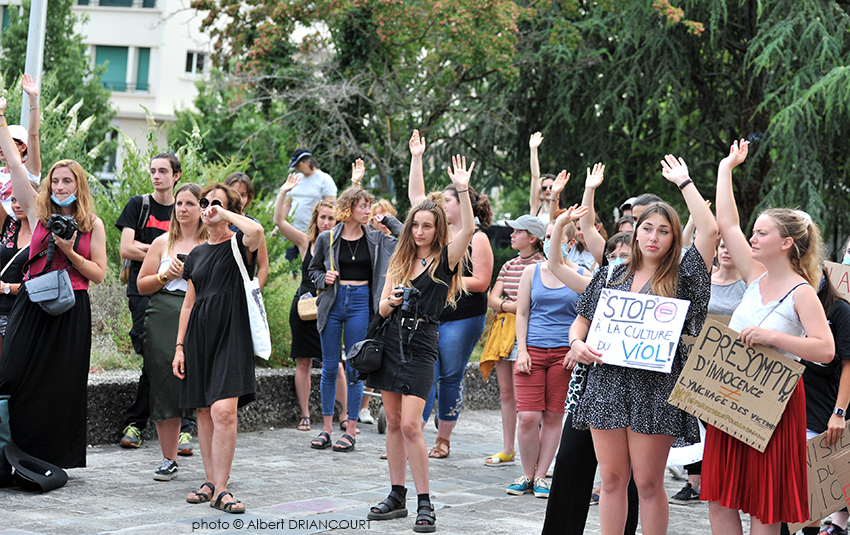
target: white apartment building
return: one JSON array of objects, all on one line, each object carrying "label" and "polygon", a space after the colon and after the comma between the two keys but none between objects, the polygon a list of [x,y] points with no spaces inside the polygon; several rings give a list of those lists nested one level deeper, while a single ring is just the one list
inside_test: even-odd
[{"label": "white apartment building", "polygon": [[[199,27],[206,13],[191,9],[189,0],[75,0],[74,13],[85,15],[89,19],[75,28],[88,46],[88,54],[93,64],[106,64],[107,70],[102,79],[104,84],[112,89],[112,102],[117,111],[113,124],[122,135],[134,139],[143,150],[146,146],[145,134],[146,118],[144,107],[148,109],[158,123],[175,121],[175,110],[191,107],[197,92],[195,84],[209,70],[210,38],[199,31]],[[19,0],[0,0],[3,26],[8,23],[8,9],[18,9]],[[162,131],[159,146],[166,146],[165,133]]]}]

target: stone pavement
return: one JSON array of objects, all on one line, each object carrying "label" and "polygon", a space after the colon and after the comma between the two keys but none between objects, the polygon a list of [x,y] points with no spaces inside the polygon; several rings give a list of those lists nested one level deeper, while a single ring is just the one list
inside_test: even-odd
[{"label": "stone pavement", "polygon": [[[384,498],[390,489],[386,462],[378,458],[384,450],[384,435],[379,435],[375,425],[363,425],[354,452],[346,453],[310,449],[309,442],[321,429],[315,426],[309,433],[287,428],[239,434],[229,488],[249,509],[243,516],[219,513],[206,504],[192,505],[185,502],[185,495],[205,480],[197,442],[195,456],[178,458],[179,476],[171,482],[156,482],[151,478],[161,459],[158,442],[147,440],[139,450],[124,450],[113,444],[89,447],[87,468],[69,470],[70,480],[65,487],[41,495],[16,488],[0,489],[0,535],[116,533],[137,535],[184,533],[268,534],[357,533],[393,534],[411,533],[415,515],[415,492],[408,472],[408,518],[366,523],[367,508]],[[547,501],[528,495],[518,497],[506,495],[506,487],[522,473],[519,463],[510,467],[485,467],[483,458],[500,450],[501,425],[499,411],[465,411],[453,434],[449,458],[430,462],[431,493],[436,509],[438,534],[537,534],[541,529]],[[710,534],[706,503],[686,506],[670,505],[670,534]],[[586,533],[599,533],[598,507],[591,507]],[[664,477],[669,496],[676,493],[685,483]],[[430,422],[424,432],[429,449],[434,442],[436,430]],[[342,436],[337,426],[332,439]]]}]

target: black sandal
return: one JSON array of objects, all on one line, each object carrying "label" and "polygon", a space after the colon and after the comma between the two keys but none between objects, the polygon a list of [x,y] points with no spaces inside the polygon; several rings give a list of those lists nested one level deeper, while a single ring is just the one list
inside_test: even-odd
[{"label": "black sandal", "polygon": [[[355,438],[347,434],[343,434],[343,435],[333,446],[333,451],[338,452],[349,452],[355,449]],[[344,442],[343,439],[348,439],[349,443]]]},{"label": "black sandal", "polygon": [[329,433],[322,431],[316,438],[311,441],[311,449],[326,449],[332,445]]},{"label": "black sandal", "polygon": [[[209,482],[204,482],[197,491],[192,492],[193,497],[187,497],[186,502],[192,504],[198,504],[203,503],[210,502],[215,493],[215,488],[213,484]],[[204,486],[208,486],[211,490],[210,494],[200,492]]]},{"label": "black sandal", "polygon": [[425,500],[419,500],[417,507],[417,517],[412,531],[419,533],[424,532],[435,532],[436,528],[435,523],[436,517],[433,506],[429,498]]},{"label": "black sandal", "polygon": [[399,493],[393,490],[389,494],[385,499],[376,506],[371,507],[370,511],[367,516],[367,520],[385,520],[404,517],[408,516],[408,511],[406,507],[406,495],[407,489],[405,488],[403,493]]},{"label": "black sandal", "polygon": [[[233,514],[243,514],[246,510],[243,505],[241,509],[232,509],[236,505],[242,505],[241,501],[237,500],[236,501],[231,492],[226,491],[221,493],[215,501],[209,505],[213,508],[225,512]],[[227,495],[228,495],[235,500],[233,502],[222,503],[222,498]]]}]

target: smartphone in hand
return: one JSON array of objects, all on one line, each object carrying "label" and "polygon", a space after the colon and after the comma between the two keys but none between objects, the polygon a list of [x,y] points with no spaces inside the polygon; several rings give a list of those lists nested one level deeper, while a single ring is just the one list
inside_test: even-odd
[{"label": "smartphone in hand", "polygon": [[179,261],[184,262],[186,261],[188,255],[185,253],[177,253],[176,256]]}]

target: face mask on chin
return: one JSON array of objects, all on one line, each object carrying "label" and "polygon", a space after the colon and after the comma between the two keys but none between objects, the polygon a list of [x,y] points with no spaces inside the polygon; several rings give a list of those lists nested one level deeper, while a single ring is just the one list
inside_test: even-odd
[{"label": "face mask on chin", "polygon": [[75,193],[73,193],[62,201],[59,201],[54,194],[51,194],[51,200],[56,204],[61,207],[67,207],[77,200]]}]

